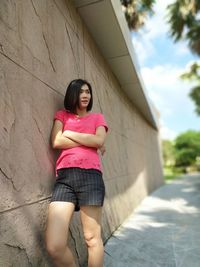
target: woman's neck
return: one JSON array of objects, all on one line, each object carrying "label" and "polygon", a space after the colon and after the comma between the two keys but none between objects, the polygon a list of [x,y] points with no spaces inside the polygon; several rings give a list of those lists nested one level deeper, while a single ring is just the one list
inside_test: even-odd
[{"label": "woman's neck", "polygon": [[77,107],[76,112],[76,114],[81,117],[87,115],[88,112],[87,109],[78,109]]}]

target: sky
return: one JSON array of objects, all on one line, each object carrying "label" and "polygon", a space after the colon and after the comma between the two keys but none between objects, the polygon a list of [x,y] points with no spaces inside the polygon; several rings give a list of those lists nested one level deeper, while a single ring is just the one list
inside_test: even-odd
[{"label": "sky", "polygon": [[137,55],[137,59],[141,75],[144,82],[145,90],[150,99],[160,114],[160,134],[162,139],[174,140],[178,135],[188,130],[195,130],[200,131],[200,117],[197,116],[195,112],[195,105],[191,98],[188,95],[193,85],[190,81],[184,81],[179,78],[182,73],[188,70],[190,64],[195,61],[200,61],[200,58],[192,54],[189,49],[186,42],[183,41],[175,43],[169,35],[169,26],[166,21],[166,6],[175,0],[157,0],[154,9],[155,14],[147,20],[145,27],[141,29],[138,33],[132,33],[132,40],[135,51]]}]

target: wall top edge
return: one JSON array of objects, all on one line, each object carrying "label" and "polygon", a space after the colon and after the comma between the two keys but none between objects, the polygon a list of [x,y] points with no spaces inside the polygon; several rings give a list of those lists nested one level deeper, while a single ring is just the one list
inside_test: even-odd
[{"label": "wall top edge", "polygon": [[[137,107],[146,120],[150,123],[151,126],[157,130],[159,129],[158,117],[158,113],[149,98],[144,85],[142,78],[140,74],[139,67],[133,45],[131,40],[131,36],[121,6],[120,1],[112,0],[74,0],[73,3],[77,9],[81,17],[98,46],[100,50],[119,82],[122,90],[124,90],[127,95],[134,104],[139,103]],[[125,83],[124,78],[127,72],[131,72],[132,82],[134,86],[136,79],[139,85],[134,90],[140,90],[140,92],[133,94],[133,88],[131,90],[131,86],[125,88],[123,85]],[[128,56],[132,65],[127,71],[124,67],[124,64],[115,66],[114,60],[110,65],[109,59],[121,58],[123,64],[127,61],[127,56]],[[129,74],[129,79],[127,82],[131,83]],[[118,64],[118,60],[116,60],[116,64]],[[123,81],[121,81],[121,77],[123,77]]]}]

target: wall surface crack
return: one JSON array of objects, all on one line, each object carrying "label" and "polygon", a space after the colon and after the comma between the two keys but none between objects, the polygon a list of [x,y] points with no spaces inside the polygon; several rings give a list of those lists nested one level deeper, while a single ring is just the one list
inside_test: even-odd
[{"label": "wall surface crack", "polygon": [[0,49],[3,54],[4,52],[3,45],[0,43]]},{"label": "wall surface crack", "polygon": [[38,124],[36,119],[33,117],[33,121],[34,120],[38,130],[41,135],[44,142],[45,144],[44,136],[43,138],[42,132]]},{"label": "wall surface crack", "polygon": [[47,49],[50,63],[54,72],[56,72],[53,62],[51,58],[50,50],[45,36],[43,32],[42,35]]},{"label": "wall surface crack", "polygon": [[47,48],[49,60],[51,65],[54,72],[56,72],[56,71],[55,67],[51,58],[50,50],[46,39],[45,35],[43,31],[42,22],[40,17],[33,2],[33,0],[30,0],[31,3],[34,11],[40,22],[42,30],[42,34],[45,44],[46,48]]},{"label": "wall surface crack", "polygon": [[0,171],[6,179],[10,181],[14,189],[15,190],[19,192],[19,191],[16,187],[14,183],[12,178],[11,177],[7,177],[9,176],[3,171],[1,167],[0,166]]},{"label": "wall surface crack", "polygon": [[0,17],[0,20],[6,27],[7,28],[12,31],[13,31],[13,29],[8,23],[4,21],[2,17]]},{"label": "wall surface crack", "polygon": [[[98,92],[98,90],[96,90],[97,99],[99,106],[101,114],[102,112],[103,114],[103,110],[101,105],[100,98]],[[95,76],[94,78],[92,74],[93,83],[96,88],[98,88],[98,84],[97,86],[96,81]]]},{"label": "wall surface crack", "polygon": [[44,198],[40,199],[38,199],[38,200],[23,204],[24,205],[20,205],[16,207],[12,208],[2,211],[0,211],[0,215],[1,214],[5,213],[10,212],[23,207],[32,205],[46,201],[50,199],[51,197],[51,195]]},{"label": "wall surface crack", "polygon": [[[47,144],[46,140],[45,139],[39,126],[37,121],[33,116],[33,120],[34,120],[39,133],[40,133],[42,139],[45,146],[46,148],[47,146],[48,145],[49,147],[49,143]],[[53,166],[54,166],[54,162],[51,156],[50,157],[50,153],[46,151],[47,156],[52,165]]]},{"label": "wall surface crack", "polygon": [[25,255],[28,261],[29,265],[29,266],[33,266],[32,263],[31,263],[25,248],[19,245],[15,245],[7,243],[4,243],[5,245],[11,248],[17,249],[18,250],[24,252]]},{"label": "wall surface crack", "polygon": [[15,61],[7,55],[3,53],[0,50],[0,54],[2,55],[9,60],[22,69],[28,73],[33,77],[38,80],[44,84],[53,91],[63,97],[63,94],[62,93],[58,91],[49,84],[46,82],[42,80],[27,69],[23,66],[19,64],[19,63]]},{"label": "wall surface crack", "polygon": [[33,7],[34,11],[36,15],[40,21],[41,25],[42,24],[39,14],[38,14],[34,4],[33,1],[34,0],[30,0]]},{"label": "wall surface crack", "polygon": [[66,24],[65,22],[65,26],[66,30],[70,45],[72,53],[74,58],[77,71],[78,77],[80,73],[79,69],[78,65],[79,66],[75,55],[73,46],[71,38]]}]

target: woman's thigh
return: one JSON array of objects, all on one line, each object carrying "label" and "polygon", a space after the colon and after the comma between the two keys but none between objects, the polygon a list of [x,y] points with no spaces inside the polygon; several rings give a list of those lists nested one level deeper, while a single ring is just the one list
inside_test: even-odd
[{"label": "woman's thigh", "polygon": [[69,202],[56,201],[49,203],[48,217],[47,221],[46,238],[47,245],[51,246],[66,246],[67,240],[68,231],[70,222],[74,209],[74,204]]},{"label": "woman's thigh", "polygon": [[81,206],[80,209],[81,220],[83,228],[84,236],[90,238],[90,237],[101,238],[101,223],[102,211],[102,207],[100,206]]}]

